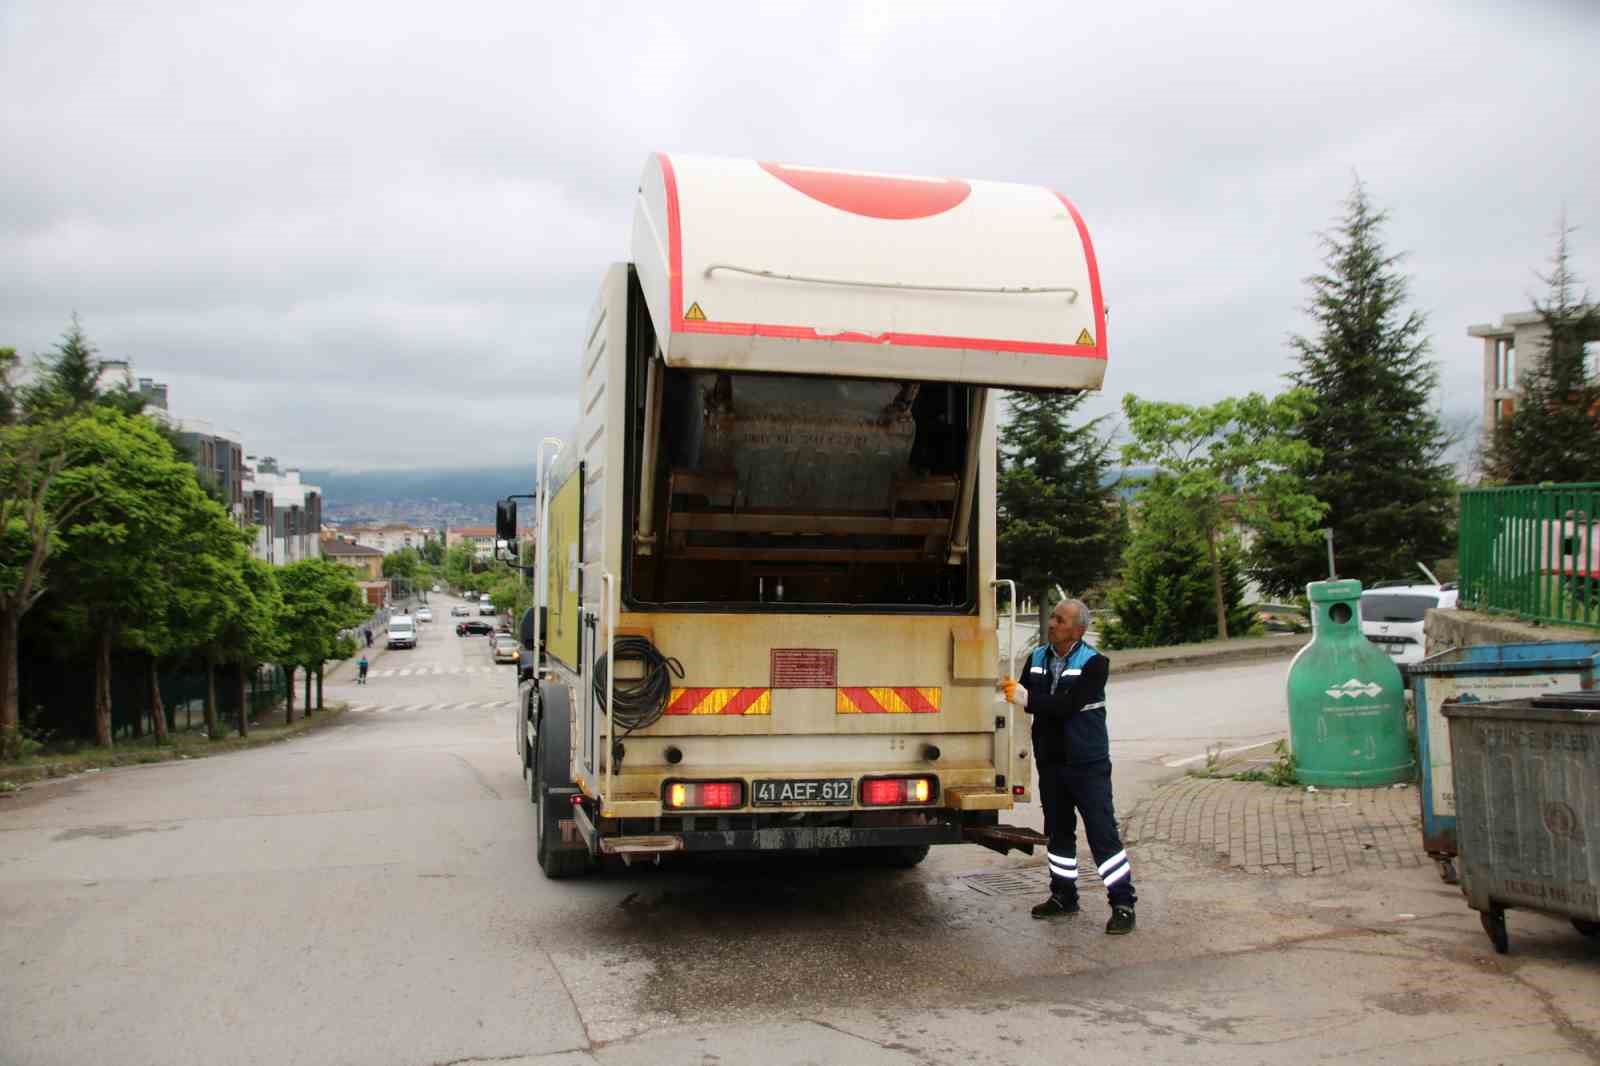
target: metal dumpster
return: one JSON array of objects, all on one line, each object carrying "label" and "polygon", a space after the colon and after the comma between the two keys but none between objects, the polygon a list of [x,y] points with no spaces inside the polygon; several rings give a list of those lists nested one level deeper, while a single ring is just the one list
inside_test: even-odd
[{"label": "metal dumpster", "polygon": [[1580,933],[1600,938],[1600,692],[1589,691],[1483,703],[1451,703],[1442,708],[1450,733],[1463,891],[1499,954],[1509,949],[1505,909],[1524,908],[1568,918]]},{"label": "metal dumpster", "polygon": [[1447,700],[1464,703],[1534,697],[1555,692],[1594,688],[1600,675],[1600,642],[1570,641],[1480,645],[1452,649],[1414,664],[1410,669],[1419,749],[1423,838],[1424,850],[1439,862],[1441,875],[1447,883],[1456,883],[1457,813],[1451,774],[1451,757],[1447,726],[1440,710]]}]

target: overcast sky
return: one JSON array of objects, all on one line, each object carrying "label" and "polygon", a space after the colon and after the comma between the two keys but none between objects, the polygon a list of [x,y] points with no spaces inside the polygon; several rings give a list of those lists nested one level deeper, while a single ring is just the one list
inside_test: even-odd
[{"label": "overcast sky", "polygon": [[1286,3],[858,4],[444,4],[0,2],[0,346],[47,353],[75,310],[100,352],[170,385],[173,413],[235,428],[249,450],[308,467],[364,468],[530,462],[539,435],[571,425],[582,325],[605,265],[626,256],[633,191],[647,154],[657,148],[858,169],[1050,184],[1072,197],[1092,231],[1111,315],[1109,374],[1095,409],[1113,411],[1124,392],[1192,403],[1281,386],[1319,246],[1357,172],[1390,219],[1389,248],[1406,252],[1414,305],[1428,315],[1448,419],[1477,417],[1482,349],[1465,328],[1528,306],[1563,207],[1576,232],[1573,266],[1600,292],[1600,1]]}]

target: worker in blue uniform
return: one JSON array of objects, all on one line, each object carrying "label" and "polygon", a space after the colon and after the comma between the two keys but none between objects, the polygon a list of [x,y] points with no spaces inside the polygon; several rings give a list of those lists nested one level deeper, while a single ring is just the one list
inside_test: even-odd
[{"label": "worker in blue uniform", "polygon": [[1113,804],[1105,690],[1110,661],[1082,639],[1091,621],[1089,609],[1081,601],[1069,599],[1056,605],[1046,625],[1046,643],[1030,655],[1020,681],[1007,677],[1000,683],[1006,699],[1033,716],[1032,734],[1048,843],[1051,896],[1031,910],[1035,918],[1066,916],[1078,913],[1077,819],[1081,814],[1088,842],[1113,911],[1105,931],[1114,936],[1134,931],[1136,896],[1128,856],[1120,837]]}]

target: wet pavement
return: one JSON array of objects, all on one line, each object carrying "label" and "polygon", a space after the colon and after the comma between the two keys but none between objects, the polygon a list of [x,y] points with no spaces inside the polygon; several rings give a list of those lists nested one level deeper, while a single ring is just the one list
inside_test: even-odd
[{"label": "wet pavement", "polygon": [[[1133,937],[1104,936],[1105,899],[1086,881],[1084,914],[1048,923],[1029,918],[1045,882],[1037,861],[967,846],[944,848],[912,871],[809,858],[685,860],[551,883],[533,863],[531,812],[514,754],[509,674],[474,673],[488,649],[435,623],[416,653],[385,653],[374,665],[414,671],[357,688],[334,675],[329,695],[361,704],[325,729],[277,746],[201,760],[125,769],[39,786],[0,805],[0,1063],[456,1063],[488,1061],[542,1063],[1058,1063],[1084,1057],[1130,1062],[1471,1061],[1588,1062],[1600,1060],[1600,948],[1553,919],[1514,913],[1514,955],[1495,957],[1458,892],[1421,867],[1285,878],[1248,873],[1178,840],[1149,838],[1131,844],[1141,899]],[[1180,772],[1167,765],[1211,744],[1269,729],[1273,666],[1244,666],[1124,680],[1112,696],[1124,710],[1117,789],[1125,812]]]}]

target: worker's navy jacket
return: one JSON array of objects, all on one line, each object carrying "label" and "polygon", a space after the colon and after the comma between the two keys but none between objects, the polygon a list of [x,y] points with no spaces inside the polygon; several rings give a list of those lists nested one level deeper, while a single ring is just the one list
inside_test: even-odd
[{"label": "worker's navy jacket", "polygon": [[1109,745],[1105,714],[1105,687],[1109,669],[1109,659],[1080,640],[1069,649],[1063,661],[1048,644],[1033,651],[1019,681],[1028,690],[1027,712],[1033,716],[1032,733],[1035,758],[1039,765],[1062,764],[1084,767],[1109,762]]}]

